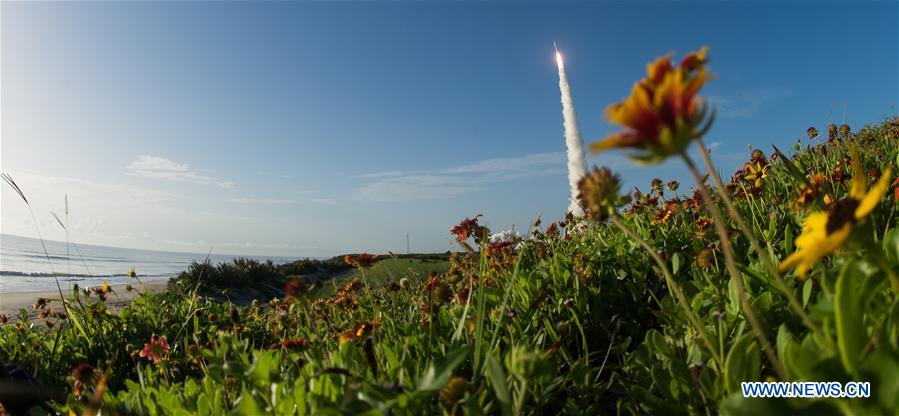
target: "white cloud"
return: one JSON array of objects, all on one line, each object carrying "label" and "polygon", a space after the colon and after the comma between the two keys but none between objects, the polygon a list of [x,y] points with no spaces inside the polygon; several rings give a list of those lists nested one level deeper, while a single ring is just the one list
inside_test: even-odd
[{"label": "white cloud", "polygon": [[[75,236],[109,237],[115,234],[115,227],[158,215],[174,214],[173,205],[186,198],[182,195],[165,191],[120,184],[103,184],[77,178],[44,175],[27,172],[10,172],[29,200],[44,236],[58,238],[62,229],[49,212],[54,211],[62,220],[66,221],[64,195],[68,198],[70,214],[68,228]],[[34,223],[25,205],[9,187],[3,185],[3,211],[2,224],[3,232],[24,235],[34,235]]]},{"label": "white cloud", "polygon": [[249,241],[239,242],[218,242],[202,240],[187,241],[181,240],[167,239],[160,242],[171,246],[182,247],[196,250],[196,247],[205,247],[213,255],[227,255],[228,250],[238,249],[238,251],[248,249],[274,249],[296,251],[317,251],[326,250],[337,251],[325,248],[319,245],[303,245],[280,243],[261,243]]},{"label": "white cloud", "polygon": [[336,199],[330,198],[314,198],[309,200],[312,202],[320,204],[324,204],[328,205],[335,204],[337,203]]},{"label": "white cloud", "polygon": [[550,165],[558,165],[562,166],[566,161],[565,154],[561,152],[553,152],[551,153],[543,153],[528,155],[520,157],[498,158],[488,159],[457,167],[444,170],[445,173],[454,174],[474,173],[497,174],[502,174],[527,170],[528,168]]},{"label": "white cloud", "polygon": [[181,164],[166,158],[144,155],[139,155],[136,160],[130,163],[127,167],[134,175],[155,179],[189,183],[199,185],[213,185],[223,188],[233,188],[233,182],[225,181],[215,177],[200,175],[190,169],[189,165],[185,164]]},{"label": "white cloud", "polygon": [[360,175],[360,178],[373,180],[354,191],[353,198],[357,200],[383,202],[395,202],[415,200],[449,199],[460,195],[487,190],[490,183],[504,182],[531,177],[558,174],[562,175],[565,171],[565,156],[563,152],[552,152],[513,157],[492,158],[450,168],[430,171],[394,171],[378,172]]},{"label": "white cloud", "polygon": [[485,188],[471,180],[461,177],[446,175],[414,175],[390,177],[378,180],[355,190],[353,196],[357,200],[381,202],[395,202],[417,200],[442,199],[452,198],[463,194],[481,191]]},{"label": "white cloud", "polygon": [[738,118],[752,116],[769,104],[792,96],[792,91],[787,89],[769,88],[760,88],[758,89],[743,91],[733,94],[725,95],[709,96],[708,101],[716,111],[716,114],[721,117]]},{"label": "white cloud", "polygon": [[[229,202],[244,204],[275,205],[289,205],[309,203],[324,204],[333,204],[337,202],[334,198],[319,197],[304,199],[292,198],[242,198],[230,199]],[[300,192],[303,193],[313,193],[310,191],[308,192]]]},{"label": "white cloud", "polygon": [[244,204],[299,204],[303,202],[303,201],[296,199],[287,199],[265,198],[238,198],[229,200],[230,202]]}]

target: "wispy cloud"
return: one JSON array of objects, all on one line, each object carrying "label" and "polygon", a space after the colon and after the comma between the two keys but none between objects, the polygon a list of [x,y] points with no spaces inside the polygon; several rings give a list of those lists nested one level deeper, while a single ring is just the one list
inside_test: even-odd
[{"label": "wispy cloud", "polygon": [[229,200],[230,202],[244,204],[299,204],[304,202],[298,199],[288,199],[266,198],[238,198]]},{"label": "wispy cloud", "polygon": [[510,181],[530,177],[558,174],[564,174],[565,156],[563,152],[552,152],[513,157],[491,158],[459,166],[435,170],[403,171],[389,171],[364,174],[358,177],[372,181],[353,191],[353,198],[357,200],[384,202],[395,202],[415,200],[449,199],[460,195],[488,190],[490,183]]},{"label": "wispy cloud", "polygon": [[464,178],[445,175],[419,175],[413,174],[387,177],[365,185],[355,190],[353,194],[354,199],[365,201],[388,202],[395,202],[415,200],[442,199],[452,198],[463,194],[485,190],[484,186],[475,183]]},{"label": "wispy cloud", "polygon": [[316,198],[303,199],[293,198],[242,198],[230,199],[229,202],[243,204],[275,205],[288,205],[309,203],[324,204],[333,204],[337,201],[331,198],[316,197]]},{"label": "wispy cloud", "polygon": [[759,88],[757,89],[742,91],[733,94],[719,95],[713,95],[708,97],[708,101],[716,110],[718,116],[734,118],[747,117],[752,116],[769,104],[788,98],[793,95],[791,90],[779,88]]},{"label": "wispy cloud", "polygon": [[[181,211],[177,211],[172,207],[187,197],[182,195],[160,190],[120,184],[99,183],[77,178],[46,175],[23,171],[12,171],[11,174],[22,187],[33,206],[37,207],[38,225],[46,237],[59,239],[62,229],[48,213],[53,210],[62,216],[67,208],[63,204],[63,197],[67,195],[71,216],[67,228],[73,235],[84,236],[108,237],[116,233],[110,230],[123,222],[133,226],[134,218],[147,218],[156,216],[183,215]],[[26,208],[17,197],[8,197],[11,188],[3,186],[3,216],[2,223],[4,232],[32,236],[34,232],[32,219]]]},{"label": "wispy cloud", "polygon": [[561,165],[565,163],[565,154],[561,152],[535,154],[517,157],[493,158],[479,161],[469,164],[444,170],[443,173],[454,174],[468,174],[472,173],[489,174],[493,175],[498,174],[507,174],[513,172],[520,172],[525,171],[531,168],[556,164]]},{"label": "wispy cloud", "polygon": [[181,164],[166,158],[144,155],[139,155],[136,160],[131,162],[127,167],[131,174],[147,178],[188,183],[199,185],[213,185],[222,188],[234,188],[233,182],[227,181],[214,177],[201,175],[190,169],[189,165],[185,164]]},{"label": "wispy cloud", "polygon": [[301,245],[278,243],[261,243],[248,241],[240,242],[230,242],[226,241],[222,242],[202,240],[184,241],[186,240],[165,239],[160,242],[172,246],[179,246],[193,249],[196,247],[212,247],[211,254],[223,255],[222,250],[226,252],[235,249],[278,249],[301,250],[321,250],[323,247],[316,245]]}]

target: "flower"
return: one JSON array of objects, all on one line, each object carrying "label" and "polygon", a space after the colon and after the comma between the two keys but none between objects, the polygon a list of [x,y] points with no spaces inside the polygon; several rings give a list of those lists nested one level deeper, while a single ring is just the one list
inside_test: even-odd
[{"label": "flower", "polygon": [[700,216],[695,220],[695,225],[697,232],[697,234],[701,234],[708,230],[712,224],[712,220],[709,218],[704,216]]},{"label": "flower", "polygon": [[44,309],[49,303],[51,301],[45,298],[37,298],[36,303],[32,305],[33,310],[34,309]]},{"label": "flower", "polygon": [[751,163],[755,163],[763,165],[767,165],[767,160],[765,154],[761,150],[757,149],[756,149],[752,151],[750,159]]},{"label": "flower", "polygon": [[435,276],[429,280],[426,286],[426,290],[430,293],[432,302],[436,305],[439,306],[450,301],[452,297],[451,289],[449,285]]},{"label": "flower", "polygon": [[749,173],[744,176],[744,179],[751,181],[754,181],[754,187],[761,187],[762,183],[762,179],[766,179],[768,175],[767,176],[768,165],[762,165],[758,162],[754,164],[750,163],[747,166]]},{"label": "flower", "polygon": [[86,363],[80,363],[71,371],[70,376],[74,380],[73,393],[76,396],[80,396],[86,384],[90,383],[96,371],[94,367]]},{"label": "flower", "polygon": [[614,215],[616,210],[620,204],[620,189],[621,183],[620,178],[616,175],[607,167],[595,168],[578,182],[580,201],[590,216],[598,220],[602,221]]},{"label": "flower", "polygon": [[301,338],[291,339],[286,339],[282,340],[282,346],[286,349],[300,349],[304,348],[307,344],[308,340],[302,337]]},{"label": "flower", "polygon": [[703,248],[697,255],[695,261],[697,266],[703,270],[707,270],[712,264],[713,258],[713,254],[712,250],[708,248]]},{"label": "flower", "polygon": [[376,257],[368,253],[362,253],[355,255],[346,255],[344,258],[345,263],[360,269],[369,267],[376,261]]},{"label": "flower", "polygon": [[818,195],[818,191],[823,184],[826,178],[823,174],[817,173],[809,176],[809,183],[800,185],[799,190],[799,195],[795,203],[796,206],[801,207],[807,205],[815,199]]},{"label": "flower", "polygon": [[308,292],[308,286],[304,280],[299,278],[296,278],[289,280],[285,286],[285,300],[295,299],[300,297]]},{"label": "flower", "polygon": [[458,242],[464,242],[472,236],[478,238],[489,232],[486,228],[478,224],[478,218],[482,216],[482,214],[478,214],[472,218],[465,218],[457,225],[451,226],[451,233],[455,235]]},{"label": "flower", "polygon": [[708,46],[685,56],[679,66],[675,66],[670,59],[672,53],[663,56],[647,66],[647,76],[634,85],[630,96],[606,108],[605,116],[610,123],[621,125],[625,129],[592,144],[590,148],[595,154],[614,148],[628,148],[637,149],[639,153],[628,155],[634,160],[645,163],[658,163],[669,156],[682,153],[691,141],[702,136],[711,125],[712,117],[708,117],[707,107],[697,93],[710,78],[706,68]]},{"label": "flower", "polygon": [[92,365],[85,363],[79,363],[71,372],[71,377],[76,380],[84,383],[88,382],[95,373],[95,369]]},{"label": "flower", "polygon": [[891,168],[887,168],[885,172],[870,190],[866,190],[866,176],[859,159],[857,147],[853,144],[850,149],[852,154],[853,165],[855,170],[850,191],[848,196],[833,203],[826,212],[813,212],[804,221],[803,232],[796,240],[797,250],[783,261],[780,266],[781,271],[793,268],[798,270],[800,277],[805,277],[809,268],[821,258],[841,248],[849,238],[855,224],[866,217],[878,204],[887,192],[892,176]]},{"label": "flower", "polygon": [[371,333],[375,329],[380,326],[380,320],[376,319],[371,321],[365,321],[357,325],[354,332],[356,337],[362,337],[367,335]]},{"label": "flower", "polygon": [[657,212],[652,222],[653,224],[657,224],[666,222],[677,209],[679,206],[680,202],[676,200],[670,200],[664,202],[662,209]]},{"label": "flower", "polygon": [[833,123],[829,123],[828,126],[828,141],[831,142],[837,140],[838,136],[838,130],[837,126]]},{"label": "flower", "polygon": [[849,126],[849,125],[844,123],[839,126],[839,132],[840,136],[845,138],[849,136],[851,130]]},{"label": "flower", "polygon": [[129,278],[136,278],[137,276],[136,270],[134,266],[132,266],[128,272],[127,274]]},{"label": "flower", "polygon": [[340,334],[339,337],[339,343],[342,344],[354,341],[356,337],[354,331],[350,330],[351,331],[346,331]]},{"label": "flower", "polygon": [[819,134],[818,130],[814,127],[809,127],[807,130],[807,134],[810,139],[814,139],[818,137],[820,135]]},{"label": "flower", "polygon": [[447,383],[438,393],[438,400],[444,408],[451,411],[461,400],[470,387],[469,383],[462,377],[453,376]]},{"label": "flower", "polygon": [[341,344],[354,341],[357,339],[362,338],[371,334],[373,330],[380,326],[380,321],[376,319],[371,321],[365,321],[358,324],[354,329],[343,332],[339,335],[339,341]]},{"label": "flower", "polygon": [[138,355],[142,358],[146,358],[154,363],[164,360],[164,356],[169,352],[169,346],[165,336],[161,336],[157,338],[151,336],[150,342],[146,343],[144,347]]},{"label": "flower", "polygon": [[112,288],[108,283],[108,281],[104,281],[103,285],[99,287],[94,287],[90,288],[90,291],[95,293],[102,301],[106,301],[106,295],[112,292]]}]

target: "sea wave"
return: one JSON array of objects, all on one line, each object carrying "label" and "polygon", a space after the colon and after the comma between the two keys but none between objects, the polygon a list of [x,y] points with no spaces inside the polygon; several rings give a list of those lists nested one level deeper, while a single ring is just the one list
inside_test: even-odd
[{"label": "sea wave", "polygon": [[[0,269],[0,276],[36,277],[60,277],[84,279],[93,278],[99,278],[126,277],[130,276],[126,273],[100,274],[87,274],[67,273],[55,272],[57,273],[41,272],[4,271]],[[143,274],[137,277],[160,277],[173,276],[179,273],[165,273],[163,274]]]}]

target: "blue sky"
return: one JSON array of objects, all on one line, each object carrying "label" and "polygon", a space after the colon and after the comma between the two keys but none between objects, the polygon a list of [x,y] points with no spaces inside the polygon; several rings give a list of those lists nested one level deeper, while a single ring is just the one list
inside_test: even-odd
[{"label": "blue sky", "polygon": [[[626,95],[649,61],[669,51],[683,53],[709,44],[712,71],[719,75],[703,92],[717,107],[719,117],[708,138],[722,172],[731,173],[752,146],[770,150],[770,143],[788,147],[812,125],[822,130],[830,119],[857,127],[896,114],[899,65],[899,13],[895,2],[456,3],[3,3],[0,74],[2,171],[11,173],[31,198],[44,237],[66,238],[48,212],[63,213],[63,193],[70,197],[70,227],[77,242],[155,249],[228,253],[319,256],[351,251],[405,251],[405,234],[410,234],[414,251],[443,251],[452,248],[448,227],[464,217],[482,213],[491,228],[525,227],[541,212],[547,221],[559,218],[568,204],[561,111],[552,42],[558,43],[564,55],[583,134],[587,143],[615,130],[601,118],[603,108]],[[609,164],[631,185],[644,185],[654,177],[687,179],[677,162],[651,168],[633,166],[616,153],[587,157],[590,164]],[[2,232],[34,237],[34,225],[20,202],[5,185],[2,192]]]}]

